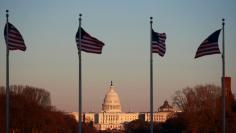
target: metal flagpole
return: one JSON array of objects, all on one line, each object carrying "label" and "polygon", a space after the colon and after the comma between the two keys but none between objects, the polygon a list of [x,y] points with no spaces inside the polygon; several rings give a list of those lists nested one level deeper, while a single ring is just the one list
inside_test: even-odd
[{"label": "metal flagpole", "polygon": [[225,85],[224,81],[225,73],[225,46],[224,33],[225,19],[222,19],[222,107],[223,105],[222,110],[222,133],[225,133],[226,131],[226,114],[225,99]]},{"label": "metal flagpole", "polygon": [[79,118],[79,124],[78,122],[79,126],[79,130],[78,128],[79,133],[82,133],[82,72],[81,74],[82,70],[81,72],[82,68],[81,63],[82,62],[81,57],[81,51],[82,53],[81,48],[81,20],[82,14],[79,14],[79,53],[78,51],[79,57],[79,110],[78,114]]},{"label": "metal flagpole", "polygon": [[153,123],[153,61],[152,46],[152,24],[153,20],[152,22],[152,17],[150,17],[150,133],[153,133],[153,126],[154,128]]},{"label": "metal flagpole", "polygon": [[6,133],[10,133],[10,112],[9,114],[10,110],[10,97],[9,82],[9,56],[8,41],[8,19],[9,15],[8,12],[10,11],[6,10],[7,27],[7,31],[6,35],[7,35],[6,39],[7,37],[6,41],[7,45],[6,43]]}]

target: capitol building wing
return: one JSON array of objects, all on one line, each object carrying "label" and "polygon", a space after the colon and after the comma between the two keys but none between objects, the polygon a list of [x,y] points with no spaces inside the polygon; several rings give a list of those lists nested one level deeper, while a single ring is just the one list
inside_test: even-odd
[{"label": "capitol building wing", "polygon": [[[141,119],[145,121],[150,121],[150,113],[130,112],[126,113],[122,111],[121,105],[118,93],[115,90],[115,86],[114,86],[111,81],[111,84],[108,89],[108,91],[105,96],[103,102],[102,106],[102,110],[98,113],[84,113],[83,116],[83,121],[86,122],[93,122],[94,125],[97,130],[110,130],[114,129],[119,130],[123,130],[124,128],[124,124],[128,122],[130,122],[134,120]],[[173,108],[169,105],[167,101],[165,101],[163,105],[159,108],[158,112],[154,112],[154,121],[157,122],[164,122],[168,119],[170,115],[174,113],[174,112]],[[76,113],[72,113],[76,118],[78,121],[78,114]]]}]

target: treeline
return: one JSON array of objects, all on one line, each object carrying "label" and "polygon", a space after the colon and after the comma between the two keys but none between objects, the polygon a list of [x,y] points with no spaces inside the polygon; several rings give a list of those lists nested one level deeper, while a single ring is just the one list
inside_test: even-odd
[{"label": "treeline", "polygon": [[[213,133],[222,133],[222,115],[221,88],[214,85],[209,84],[207,85],[198,85],[194,87],[188,87],[176,92],[173,97],[173,105],[183,111],[174,114],[164,123],[154,123],[154,133]],[[236,100],[232,92],[226,92],[226,133],[235,133],[236,129]],[[101,131],[98,133],[150,133],[150,123],[140,120],[135,120],[124,125],[125,131],[118,131],[114,130],[110,131]]]},{"label": "treeline", "polygon": [[[73,116],[58,110],[51,105],[50,94],[46,90],[28,86],[17,86],[15,85],[10,87],[10,107],[11,121],[10,123],[11,131],[15,133],[77,133],[78,127],[78,123]],[[154,132],[163,133],[221,133],[222,126],[221,107],[221,88],[214,85],[201,85],[193,87],[188,87],[176,92],[173,98],[173,104],[183,111],[172,116],[164,123],[154,123]],[[83,133],[107,133],[111,132],[116,133],[149,133],[150,123],[139,120],[136,120],[125,124],[125,131],[96,131],[91,122],[87,124],[83,123]],[[236,100],[232,94],[227,93],[226,102],[226,133],[235,133],[236,129]],[[5,88],[0,86],[0,132],[5,132]]]},{"label": "treeline", "polygon": [[[51,104],[50,95],[46,90],[38,88],[27,86],[15,85],[10,87],[10,127],[11,132],[18,133],[76,133],[77,123],[73,116],[71,116],[54,108]],[[0,87],[0,132],[5,132],[5,116],[6,112],[5,89],[4,87]]]},{"label": "treeline", "polygon": [[[194,87],[188,87],[176,92],[173,98],[174,105],[183,111],[178,113],[170,117],[165,123],[155,123],[154,132],[163,133],[222,133],[222,123],[221,88],[214,85],[199,85]],[[226,100],[226,133],[235,133],[236,129],[236,101],[232,93],[227,93]],[[136,120],[129,123],[125,126],[126,133],[148,133],[150,132],[149,128],[150,126],[148,122],[144,122],[139,120]]]}]

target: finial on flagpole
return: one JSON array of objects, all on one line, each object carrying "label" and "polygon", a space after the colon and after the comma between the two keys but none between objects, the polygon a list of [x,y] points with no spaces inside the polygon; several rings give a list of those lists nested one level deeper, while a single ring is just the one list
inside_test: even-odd
[{"label": "finial on flagpole", "polygon": [[150,17],[150,23],[154,22],[152,21],[153,17]]},{"label": "finial on flagpole", "polygon": [[79,17],[79,21],[81,21],[82,14],[80,12]]},{"label": "finial on flagpole", "polygon": [[222,25],[225,25],[225,20],[226,19],[222,18]]},{"label": "finial on flagpole", "polygon": [[9,15],[9,10],[7,8],[6,12],[6,16],[8,19]]}]

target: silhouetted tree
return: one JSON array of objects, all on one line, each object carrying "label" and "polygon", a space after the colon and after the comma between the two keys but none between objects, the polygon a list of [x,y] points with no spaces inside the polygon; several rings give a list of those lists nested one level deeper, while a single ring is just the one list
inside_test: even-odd
[{"label": "silhouetted tree", "polygon": [[96,133],[97,132],[95,128],[94,127],[92,122],[88,123],[83,123],[82,126],[83,133]]},{"label": "silhouetted tree", "polygon": [[138,119],[139,120],[135,120],[125,124],[125,129],[126,133],[148,133],[149,131],[149,125],[150,125],[149,123]]},{"label": "silhouetted tree", "polygon": [[5,121],[4,123],[5,119],[5,117],[4,119],[5,115],[5,106],[4,108],[5,104],[5,94],[4,87],[0,86],[0,132],[1,132],[5,131]]},{"label": "silhouetted tree", "polygon": [[[11,130],[18,133],[48,133],[46,132],[53,133],[76,133],[76,121],[73,117],[55,109],[55,108],[51,106],[50,95],[46,90],[38,88],[27,86],[19,86],[13,85],[15,86],[10,86],[10,123]],[[5,94],[4,87],[0,87],[0,128],[0,132],[4,132],[5,128],[5,114]]]},{"label": "silhouetted tree", "polygon": [[[182,114],[183,115],[181,119],[186,123],[183,124],[187,126],[183,129],[188,132],[201,133],[211,133],[209,132],[216,133],[221,132],[221,99],[221,88],[214,85],[206,85],[204,86],[200,85],[192,88],[188,87],[184,89],[181,91],[177,91],[173,99],[174,103],[177,107],[183,111]],[[232,112],[231,105],[227,104],[226,110],[227,126],[227,131],[230,133],[234,130],[235,132],[233,124],[236,124],[235,121],[236,120],[235,113]],[[227,99],[227,103],[232,103],[232,101],[230,102],[228,97]]]},{"label": "silhouetted tree", "polygon": [[160,132],[163,133],[182,133],[182,131],[186,128],[186,124],[183,117],[183,113],[177,113],[173,115],[168,119],[167,120],[166,122],[162,124],[162,127]]},{"label": "silhouetted tree", "polygon": [[232,106],[232,111],[236,113],[236,99],[234,99]]}]

